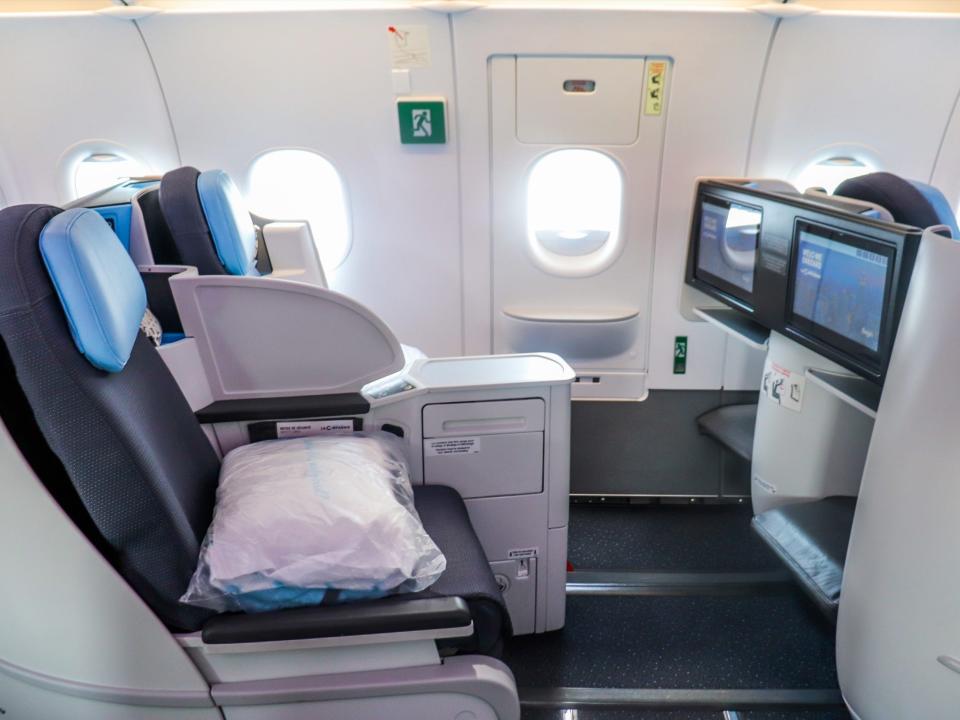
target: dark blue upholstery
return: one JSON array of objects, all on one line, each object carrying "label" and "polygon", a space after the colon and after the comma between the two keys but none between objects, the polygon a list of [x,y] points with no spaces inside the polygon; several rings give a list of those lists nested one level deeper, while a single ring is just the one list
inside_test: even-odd
[{"label": "dark blue upholstery", "polygon": [[921,228],[942,224],[950,227],[954,238],[960,237],[956,218],[948,202],[938,190],[926,184],[907,180],[888,172],[876,172],[845,180],[834,191],[834,195],[875,203],[887,209],[891,214],[896,222]]},{"label": "dark blue upholstery", "polygon": [[197,189],[197,183],[200,173],[196,168],[186,166],[166,173],[161,180],[159,195],[159,205],[181,264],[195,266],[201,275],[217,275],[230,274],[218,256]]},{"label": "dark blue upholstery", "polygon": [[40,256],[38,239],[44,227],[61,210],[50,206],[24,205],[0,210],[0,272],[5,281],[0,286],[0,333],[14,367],[17,379],[48,445],[62,463],[86,511],[108,545],[118,570],[165,623],[176,629],[195,630],[212,613],[178,603],[194,571],[199,547],[212,515],[219,469],[218,459],[167,367],[147,339],[138,333],[124,371],[109,374],[92,366],[76,349],[61,305]]}]

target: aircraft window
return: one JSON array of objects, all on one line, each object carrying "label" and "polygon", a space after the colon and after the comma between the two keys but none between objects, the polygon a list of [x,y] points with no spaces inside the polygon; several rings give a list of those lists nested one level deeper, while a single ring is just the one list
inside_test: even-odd
[{"label": "aircraft window", "polygon": [[345,189],[339,173],[327,159],[311,151],[296,149],[280,149],[261,154],[254,162],[249,172],[248,197],[252,210],[259,215],[278,220],[308,220],[323,267],[329,271],[340,265],[349,253],[351,240],[348,208]]},{"label": "aircraft window", "polygon": [[563,275],[583,275],[598,272],[614,260],[619,249],[622,206],[623,180],[619,166],[611,157],[598,151],[582,149],[562,149],[543,156],[534,164],[529,176],[527,190],[527,220],[528,240],[534,259],[548,271]]},{"label": "aircraft window", "polygon": [[82,197],[111,186],[123,179],[147,174],[147,169],[138,161],[126,156],[111,152],[91,153],[77,164],[74,173],[74,188],[76,197]]},{"label": "aircraft window", "polygon": [[860,159],[852,157],[831,157],[810,164],[799,173],[795,184],[801,192],[813,187],[825,189],[827,193],[832,193],[839,184],[848,179],[873,172],[877,169],[870,164]]}]

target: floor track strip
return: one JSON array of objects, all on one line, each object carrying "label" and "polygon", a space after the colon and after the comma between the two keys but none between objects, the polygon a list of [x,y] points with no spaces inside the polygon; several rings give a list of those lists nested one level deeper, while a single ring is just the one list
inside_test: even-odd
[{"label": "floor track strip", "polygon": [[550,688],[519,688],[520,703],[523,707],[548,709],[574,707],[644,708],[665,710],[708,709],[723,711],[805,709],[844,706],[839,689],[694,689],[576,688],[572,687]]},{"label": "floor track strip", "polygon": [[737,595],[787,591],[793,587],[792,578],[786,570],[755,572],[694,573],[615,571],[595,571],[585,570],[568,573],[566,589],[568,595],[658,596],[711,595]]}]

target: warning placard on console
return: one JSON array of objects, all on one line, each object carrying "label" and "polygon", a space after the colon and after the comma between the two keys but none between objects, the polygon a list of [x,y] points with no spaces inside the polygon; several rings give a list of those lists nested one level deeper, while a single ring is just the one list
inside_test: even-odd
[{"label": "warning placard on console", "polygon": [[426,456],[430,457],[454,455],[461,455],[476,454],[480,452],[481,440],[479,437],[463,437],[459,438],[446,438],[425,440],[424,448]]}]

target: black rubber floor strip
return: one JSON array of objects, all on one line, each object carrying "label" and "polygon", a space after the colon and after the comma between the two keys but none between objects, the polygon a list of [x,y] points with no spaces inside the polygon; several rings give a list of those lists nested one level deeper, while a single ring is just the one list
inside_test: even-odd
[{"label": "black rubber floor strip", "polygon": [[570,687],[554,688],[535,688],[528,687],[518,689],[522,707],[541,708],[585,707],[622,707],[672,709],[687,709],[691,708],[740,711],[762,709],[796,709],[844,706],[839,689],[694,689],[574,688]]},{"label": "black rubber floor strip", "polygon": [[657,596],[716,595],[738,595],[788,591],[794,586],[789,571],[783,570],[759,572],[687,573],[657,572],[577,571],[568,573],[566,589],[568,595]]}]

